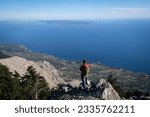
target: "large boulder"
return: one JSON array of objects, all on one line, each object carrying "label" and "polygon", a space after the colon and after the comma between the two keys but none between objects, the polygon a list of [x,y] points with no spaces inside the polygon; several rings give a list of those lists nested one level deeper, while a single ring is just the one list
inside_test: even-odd
[{"label": "large boulder", "polygon": [[100,99],[109,100],[120,100],[120,96],[118,94],[109,82],[108,82],[102,78],[100,79],[99,80],[96,86],[97,88],[98,90],[99,88],[100,98]]}]

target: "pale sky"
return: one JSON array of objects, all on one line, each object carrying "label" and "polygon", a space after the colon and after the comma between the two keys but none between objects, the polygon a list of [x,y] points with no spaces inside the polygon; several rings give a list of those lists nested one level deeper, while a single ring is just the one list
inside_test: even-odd
[{"label": "pale sky", "polygon": [[138,19],[150,19],[150,0],[0,0],[0,20],[36,20],[43,19],[41,20],[59,19],[63,19],[67,20],[74,19],[78,20],[87,19]]}]

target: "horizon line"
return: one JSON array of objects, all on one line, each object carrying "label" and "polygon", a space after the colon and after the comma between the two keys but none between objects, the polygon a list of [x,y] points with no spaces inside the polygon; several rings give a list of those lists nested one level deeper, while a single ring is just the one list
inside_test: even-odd
[{"label": "horizon line", "polygon": [[0,19],[0,21],[95,21],[108,20],[150,20],[150,18],[102,18],[100,19]]}]

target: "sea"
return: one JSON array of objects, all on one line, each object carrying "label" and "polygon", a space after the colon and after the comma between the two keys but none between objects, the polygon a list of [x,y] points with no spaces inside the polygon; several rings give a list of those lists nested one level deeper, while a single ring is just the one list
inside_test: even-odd
[{"label": "sea", "polygon": [[108,66],[127,69],[127,70],[131,70],[137,72],[142,72],[150,74],[150,19],[133,19],[131,20],[105,20],[83,21],[77,21],[59,20],[55,20],[23,21],[0,21],[0,44],[22,44],[30,50],[34,52],[47,53],[45,54],[53,55],[60,58],[73,61],[82,61],[82,59],[86,59],[89,63],[98,62],[104,64]]}]

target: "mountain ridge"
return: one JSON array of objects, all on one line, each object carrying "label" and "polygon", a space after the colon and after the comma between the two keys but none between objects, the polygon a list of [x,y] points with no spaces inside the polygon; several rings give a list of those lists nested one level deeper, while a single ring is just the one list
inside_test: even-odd
[{"label": "mountain ridge", "polygon": [[[121,91],[121,93],[126,93],[124,94],[130,93],[137,90],[143,93],[141,94],[150,94],[150,87],[149,85],[150,81],[150,77],[148,74],[142,73],[136,73],[131,71],[125,70],[121,68],[115,68],[109,67],[99,63],[92,63],[90,64],[91,72],[89,78],[89,80],[96,82],[100,79],[102,78],[106,79],[110,77],[113,79],[117,78],[115,85],[117,85]],[[28,50],[28,49],[21,45],[0,45],[0,52],[8,56],[18,56],[35,62],[40,61],[46,61],[48,62],[55,67],[58,72],[58,74],[64,81],[65,82],[71,83],[75,86],[80,83],[80,75],[79,68],[82,63],[81,62],[69,61],[58,58],[51,55],[48,55],[39,53],[35,53]]]},{"label": "mountain ridge", "polygon": [[[10,71],[14,74],[17,72],[17,75],[18,73],[20,77],[18,80],[23,78],[23,76],[27,75],[26,72],[30,67],[31,66],[34,68],[37,73],[45,79],[50,89],[50,91],[48,99],[72,99],[70,100],[77,99],[96,99],[113,100],[117,100],[121,99],[117,92],[114,89],[111,85],[110,83],[103,79],[101,79],[96,83],[91,83],[88,85],[88,89],[86,92],[83,88],[82,90],[80,80],[78,84],[72,85],[73,84],[69,82],[65,82],[62,78],[60,78],[57,71],[54,66],[52,66],[49,62],[45,61],[42,61],[34,62],[20,57],[14,56],[9,58],[0,59],[0,63],[8,67]],[[35,97],[33,94],[34,99],[39,99],[37,93],[35,93]],[[36,88],[37,87],[33,87],[35,88],[34,90],[38,92]],[[35,83],[39,84],[38,80],[37,83],[35,80]],[[2,78],[1,75],[0,78]],[[33,77],[34,79],[34,74]],[[21,81],[20,84],[22,81],[21,79]],[[75,82],[74,80],[73,83]],[[1,95],[0,98],[1,100]],[[2,88],[1,86],[0,88]],[[31,77],[32,79],[32,76]]]},{"label": "mountain ridge", "polygon": [[34,67],[37,72],[41,74],[40,75],[44,76],[49,85],[50,88],[55,87],[59,84],[62,83],[64,83],[63,79],[60,78],[55,68],[47,62],[46,61],[42,61],[36,62],[30,61],[20,57],[14,56],[13,57],[2,59],[0,59],[0,63],[8,67],[11,72],[15,72],[16,70],[22,77],[25,73],[25,72],[29,66],[30,66]]}]

